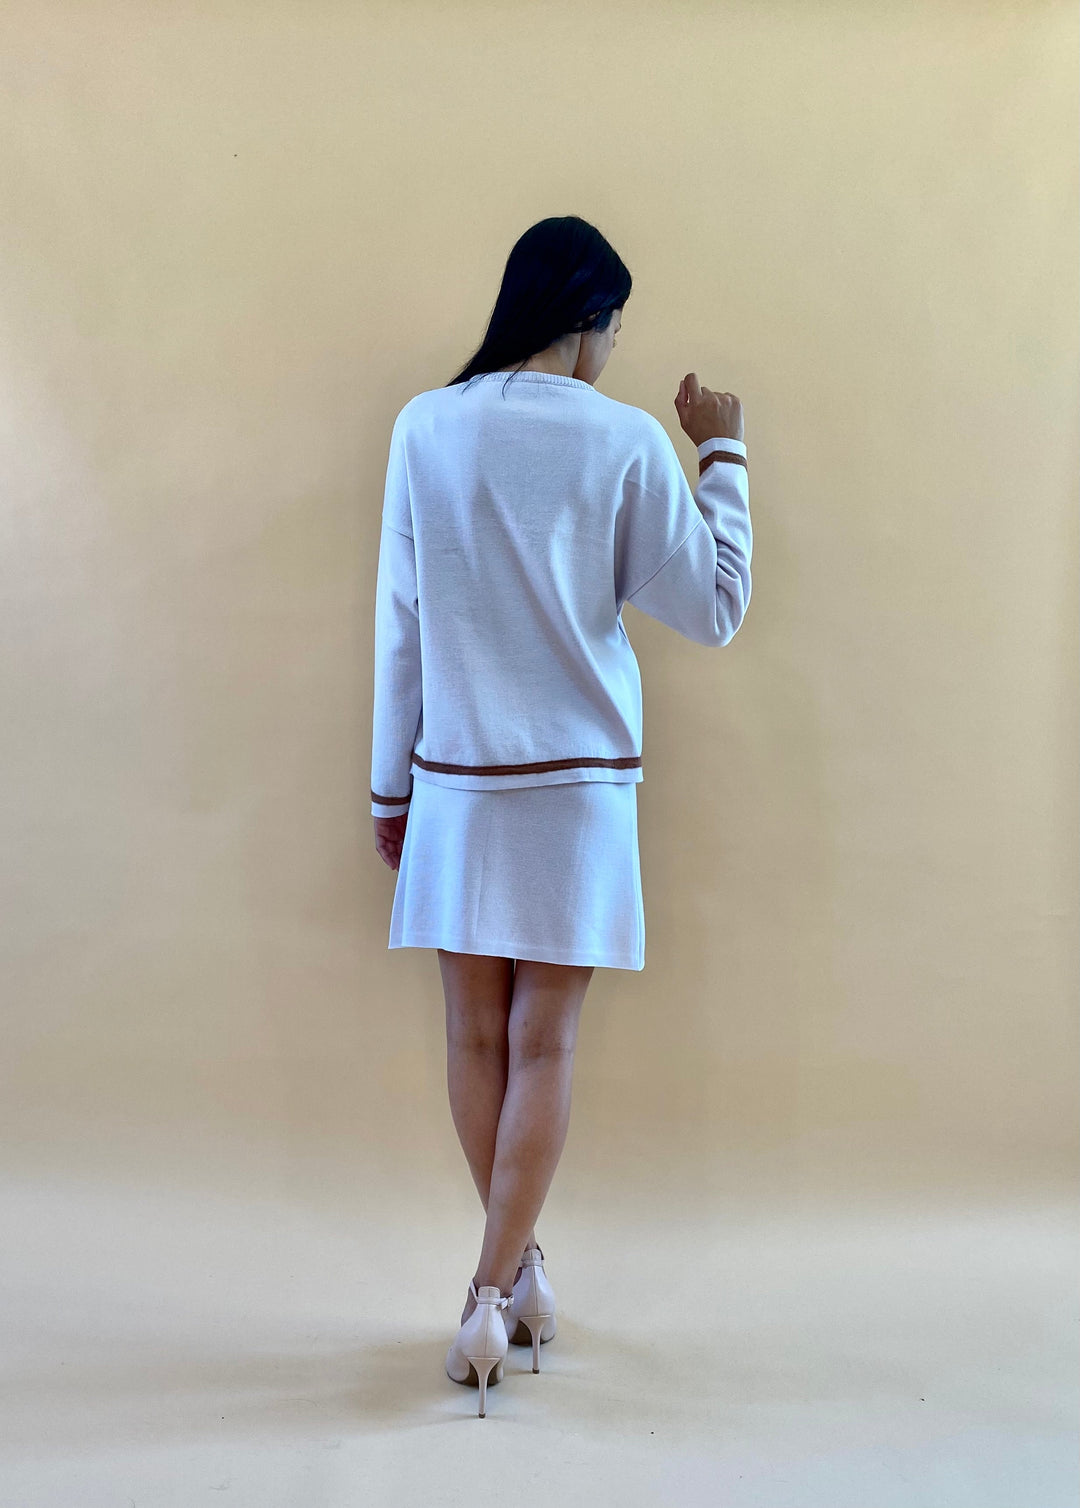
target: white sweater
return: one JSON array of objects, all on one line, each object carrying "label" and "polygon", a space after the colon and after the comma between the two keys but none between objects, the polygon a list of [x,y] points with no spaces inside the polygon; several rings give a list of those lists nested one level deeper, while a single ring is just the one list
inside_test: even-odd
[{"label": "white sweater", "polygon": [[414,778],[472,790],[584,781],[642,781],[642,702],[639,666],[620,617],[626,601],[700,645],[725,647],[739,629],[750,602],[752,537],[745,442],[713,438],[698,447],[699,457],[712,456],[692,493],[668,432],[649,412],[606,396],[580,379],[526,369],[508,381],[505,371],[422,392],[405,404],[392,427],[385,489],[375,600],[375,662],[371,781],[371,813],[385,817],[407,812]]}]

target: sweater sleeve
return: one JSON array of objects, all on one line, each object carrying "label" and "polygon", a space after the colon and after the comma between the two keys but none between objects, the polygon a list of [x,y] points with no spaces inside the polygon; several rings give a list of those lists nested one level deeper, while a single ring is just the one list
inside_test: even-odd
[{"label": "sweater sleeve", "polygon": [[422,685],[416,561],[408,492],[408,477],[401,425],[396,424],[391,442],[383,510],[375,599],[373,712],[371,774],[371,814],[378,816],[393,816],[408,812],[412,791],[411,759],[422,714]]},{"label": "sweater sleeve", "polygon": [[749,511],[748,475],[745,442],[726,438],[709,439],[698,446],[699,460],[710,458],[692,494],[677,454],[661,425],[666,446],[666,464],[652,470],[649,488],[636,487],[632,506],[647,511],[638,521],[634,547],[624,557],[637,574],[624,573],[624,600],[693,641],[709,647],[727,646],[741,625],[751,598],[752,529]]}]

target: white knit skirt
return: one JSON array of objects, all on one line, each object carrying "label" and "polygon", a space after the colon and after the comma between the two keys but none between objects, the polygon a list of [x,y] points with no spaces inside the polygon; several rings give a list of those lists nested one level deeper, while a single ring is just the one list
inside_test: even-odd
[{"label": "white knit skirt", "polygon": [[389,948],[422,947],[557,963],[643,970],[645,929],[638,843],[637,782],[588,781],[512,788],[498,791],[456,788],[414,778],[390,921]]}]

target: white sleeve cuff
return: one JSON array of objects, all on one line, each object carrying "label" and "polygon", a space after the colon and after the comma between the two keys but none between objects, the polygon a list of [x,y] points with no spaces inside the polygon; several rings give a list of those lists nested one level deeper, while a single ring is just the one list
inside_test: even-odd
[{"label": "white sleeve cuff", "polygon": [[728,450],[747,458],[747,450],[745,442],[733,438],[723,437],[711,437],[697,446],[698,455],[700,460],[717,450]]},{"label": "white sleeve cuff", "polygon": [[387,817],[396,816],[408,813],[411,803],[400,803],[393,805],[382,804],[372,802],[371,811],[372,816]]}]

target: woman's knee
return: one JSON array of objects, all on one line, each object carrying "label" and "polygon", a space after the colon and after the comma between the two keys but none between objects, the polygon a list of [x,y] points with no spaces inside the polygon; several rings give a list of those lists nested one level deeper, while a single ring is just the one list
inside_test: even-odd
[{"label": "woman's knee", "polygon": [[440,950],[440,964],[444,985],[447,1039],[458,1049],[480,1052],[506,1053],[507,1027],[513,980],[513,961],[480,955],[452,954]]},{"label": "woman's knee", "polygon": [[554,1056],[572,1056],[575,1049],[581,1008],[593,971],[591,967],[556,965],[518,959],[508,1026],[511,1066]]}]

